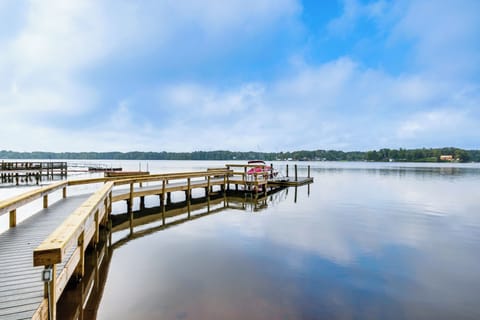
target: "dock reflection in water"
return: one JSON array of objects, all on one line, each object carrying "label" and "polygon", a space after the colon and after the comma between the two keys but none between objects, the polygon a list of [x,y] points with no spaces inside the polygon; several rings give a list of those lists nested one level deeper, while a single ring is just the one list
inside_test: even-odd
[{"label": "dock reflection in water", "polygon": [[[199,198],[195,198],[190,201],[177,202],[166,206],[164,211],[162,207],[148,208],[140,211],[136,211],[131,214],[127,213],[112,215],[110,230],[102,230],[100,243],[94,248],[89,248],[87,252],[85,271],[85,276],[77,281],[72,280],[60,298],[57,304],[57,319],[97,319],[97,315],[104,291],[114,251],[132,241],[184,223],[219,213],[227,209],[234,210],[240,210],[248,212],[258,212],[267,208],[270,203],[274,205],[285,199],[288,194],[288,189],[280,189],[267,196],[239,195],[219,195]],[[295,201],[297,201],[297,192],[298,187],[295,187]],[[129,289],[125,289],[127,296]],[[124,318],[133,318],[129,315]],[[133,262],[132,268],[136,267]],[[126,273],[125,277],[131,276]],[[308,185],[308,195],[310,189]]]}]

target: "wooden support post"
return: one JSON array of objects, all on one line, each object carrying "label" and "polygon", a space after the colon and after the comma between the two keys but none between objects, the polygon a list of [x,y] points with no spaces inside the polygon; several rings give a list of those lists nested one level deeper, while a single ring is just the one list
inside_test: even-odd
[{"label": "wooden support post", "polygon": [[206,196],[210,196],[211,181],[211,177],[209,176],[208,176],[207,181],[207,187],[208,191],[206,195]]},{"label": "wooden support post", "polygon": [[102,220],[101,221],[101,225],[105,227],[107,226],[107,223],[109,215],[109,210],[108,197],[106,197],[104,201],[104,216]]},{"label": "wooden support post", "polygon": [[308,165],[307,169],[308,167],[308,173],[307,177],[310,178],[310,165]]},{"label": "wooden support post", "polygon": [[112,190],[111,192],[110,190],[109,197],[109,211],[108,209],[109,218],[110,220],[110,216],[112,212],[113,198]]},{"label": "wooden support post", "polygon": [[15,178],[16,176],[16,184],[18,187],[19,183],[19,173],[16,173]]},{"label": "wooden support post", "polygon": [[171,198],[171,192],[167,192],[167,205],[170,205],[172,201]]},{"label": "wooden support post", "polygon": [[79,237],[77,241],[77,244],[80,249],[80,258],[77,266],[74,273],[78,280],[84,276],[85,264],[85,249],[84,236],[84,232],[82,232]]},{"label": "wooden support post", "polygon": [[191,177],[187,178],[187,198],[186,196],[187,201],[190,201],[191,197],[191,178],[189,178]]},{"label": "wooden support post", "polygon": [[287,163],[286,168],[286,177],[289,177],[289,166]]},{"label": "wooden support post", "polygon": [[264,185],[265,197],[267,197],[268,193],[268,177],[267,180],[265,184]]},{"label": "wooden support post", "polygon": [[100,223],[99,218],[99,210],[97,209],[94,215],[95,231],[95,233],[93,239],[93,244],[95,248],[99,241],[99,227]]},{"label": "wooden support post", "polygon": [[45,269],[51,269],[52,271],[52,280],[49,282],[45,282],[44,287],[44,296],[48,301],[48,306],[49,318],[53,319],[54,320],[56,319],[56,303],[57,299],[56,294],[56,281],[57,277],[56,272],[56,266],[54,263],[53,265],[45,266]]},{"label": "wooden support post", "polygon": [[43,208],[48,208],[48,195],[44,195],[43,198]]},{"label": "wooden support post", "polygon": [[134,185],[135,184],[131,183],[130,184],[129,201],[127,202],[128,204],[128,211],[129,213],[133,212],[133,195]]},{"label": "wooden support post", "polygon": [[297,164],[294,165],[295,173],[295,181],[298,181],[297,168]]},{"label": "wooden support post", "polygon": [[222,187],[223,187],[223,191],[224,195],[226,193],[227,185],[227,175],[224,175],[224,183]]},{"label": "wooden support post", "polygon": [[65,199],[67,196],[67,187],[64,187],[62,190],[62,197]]},{"label": "wooden support post", "polygon": [[11,227],[15,227],[16,225],[16,209],[14,209],[10,211],[9,216],[9,226]]},{"label": "wooden support post", "polygon": [[163,206],[164,204],[166,189],[166,182],[164,179],[162,182],[162,192],[161,196],[162,204]]},{"label": "wooden support post", "polygon": [[140,198],[140,210],[144,210],[145,208],[145,198],[146,197],[142,196]]}]

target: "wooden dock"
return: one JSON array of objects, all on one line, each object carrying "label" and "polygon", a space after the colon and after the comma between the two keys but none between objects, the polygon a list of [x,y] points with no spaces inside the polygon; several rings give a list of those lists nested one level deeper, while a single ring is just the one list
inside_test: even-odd
[{"label": "wooden dock", "polygon": [[38,185],[43,179],[52,180],[56,177],[65,178],[68,173],[67,162],[18,162],[20,161],[12,162],[6,162],[2,160],[0,163],[0,184],[12,184],[19,185],[23,183],[26,184],[33,182]]},{"label": "wooden dock", "polygon": [[[228,192],[251,194],[250,198],[258,202],[270,192],[280,188],[312,182],[311,178],[297,178],[292,180],[274,181],[263,173],[248,175],[244,171],[235,171],[228,167],[196,172],[175,173],[139,176],[125,176],[63,181],[46,186],[0,202],[0,215],[8,213],[10,228],[0,236],[0,319],[56,319],[57,302],[69,280],[73,277],[81,278],[85,276],[85,254],[87,247],[98,244],[100,240],[100,228],[111,226],[111,217],[112,203],[116,201],[125,201],[126,211],[133,221],[134,213],[134,198],[140,198],[140,210],[145,209],[145,196],[158,196],[160,212],[163,222],[175,213],[171,197],[173,192],[183,192],[185,196],[185,204],[181,206],[189,212],[197,209],[192,193],[192,189],[204,189],[203,198],[208,199],[222,196],[225,204]],[[37,199],[43,199],[43,209],[17,225],[17,209]],[[94,194],[68,196],[67,188],[94,183],[104,183]],[[49,195],[62,190],[62,199],[53,204],[49,204]],[[41,276],[43,270],[52,276],[42,283]]]}]

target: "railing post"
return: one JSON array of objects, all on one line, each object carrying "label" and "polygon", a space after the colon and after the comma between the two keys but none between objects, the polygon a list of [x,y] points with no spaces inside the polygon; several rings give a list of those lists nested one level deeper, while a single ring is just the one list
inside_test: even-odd
[{"label": "railing post", "polygon": [[77,241],[77,244],[80,249],[80,258],[77,266],[75,270],[75,274],[77,278],[81,278],[84,276],[85,256],[85,249],[84,236],[84,232],[82,232],[79,237]]},{"label": "railing post", "polygon": [[210,174],[207,179],[207,191],[208,189],[206,196],[208,197],[210,196],[211,180]]},{"label": "railing post", "polygon": [[130,190],[128,206],[128,211],[130,214],[133,210],[133,196],[134,184],[132,183],[130,183]]},{"label": "railing post", "polygon": [[110,215],[112,211],[113,199],[112,190],[110,190],[109,195],[109,209],[108,211],[109,217],[110,219]]},{"label": "railing post", "polygon": [[43,198],[43,208],[48,208],[48,194],[46,195],[44,195]]},{"label": "railing post", "polygon": [[187,199],[185,200],[190,201],[191,197],[191,179],[189,176],[187,179]]},{"label": "railing post", "polygon": [[165,179],[163,179],[162,184],[162,193],[161,197],[162,215],[162,223],[165,224],[165,214],[166,210],[165,205],[166,205],[165,201],[166,183]]},{"label": "railing post", "polygon": [[11,227],[15,227],[16,225],[16,209],[14,209],[9,212],[9,226]]},{"label": "railing post", "polygon": [[65,199],[67,196],[67,187],[65,186],[62,191],[62,197]]},{"label": "railing post", "polygon": [[93,242],[95,248],[99,241],[99,210],[98,208],[95,212],[94,217],[95,228],[95,232]]}]

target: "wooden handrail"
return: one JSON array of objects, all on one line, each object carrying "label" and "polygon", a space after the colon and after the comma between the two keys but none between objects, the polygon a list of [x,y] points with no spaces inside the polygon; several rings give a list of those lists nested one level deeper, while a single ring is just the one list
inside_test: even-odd
[{"label": "wooden handrail", "polygon": [[[56,319],[56,304],[69,280],[75,272],[79,277],[84,277],[85,263],[85,250],[90,242],[98,243],[99,239],[99,229],[101,223],[106,221],[108,216],[111,212],[112,205],[111,205],[113,182],[108,182],[101,189],[96,192],[89,198],[78,208],[46,239],[33,251],[33,266],[43,266],[51,270],[52,276],[51,281],[45,283],[45,298],[48,299],[48,307],[51,319]],[[63,270],[57,275],[57,264],[64,262]],[[67,252],[71,253],[66,262]]]},{"label": "wooden handrail", "polygon": [[156,181],[169,180],[175,180],[193,178],[213,176],[230,174],[232,172],[224,168],[224,170],[218,170],[202,171],[194,172],[174,173],[170,173],[154,175],[146,176],[142,177],[137,176],[135,177],[117,180],[115,181],[115,185],[121,185],[135,183],[139,183]]},{"label": "wooden handrail", "polygon": [[84,185],[85,184],[102,183],[111,181],[115,181],[115,185],[120,185],[124,184],[144,182],[155,181],[160,181],[164,179],[170,180],[186,178],[191,177],[201,177],[211,175],[215,175],[232,172],[225,169],[220,169],[211,169],[207,171],[197,171],[193,172],[173,173],[155,174],[135,175],[130,176],[110,177],[104,177],[83,179],[73,180],[68,180],[68,186]]},{"label": "wooden handrail", "polygon": [[43,197],[43,207],[46,208],[48,207],[48,195],[60,189],[63,189],[63,197],[66,198],[66,192],[67,182],[63,181],[39,188],[11,198],[0,202],[0,216],[8,212],[10,213],[9,220],[9,227],[16,227],[16,210],[20,207],[42,197]]},{"label": "wooden handrail", "polygon": [[66,250],[71,245],[73,240],[85,230],[85,223],[104,203],[105,199],[109,197],[114,184],[113,182],[109,182],[87,199],[84,203],[65,219],[61,225],[46,239],[34,250],[34,266],[46,265],[50,265],[62,262]]},{"label": "wooden handrail", "polygon": [[67,186],[67,181],[64,181],[56,183],[36,189],[8,199],[0,202],[0,216],[7,212],[11,211],[12,209],[16,209],[37,199],[63,188]]}]

